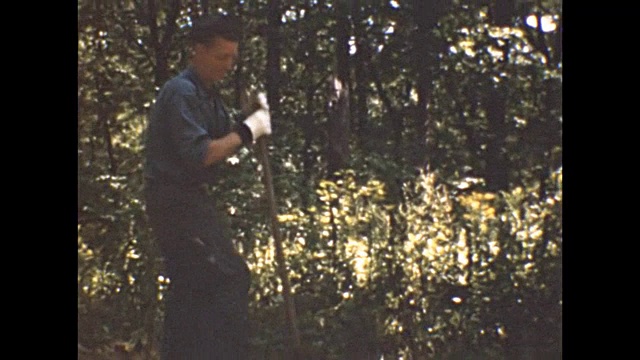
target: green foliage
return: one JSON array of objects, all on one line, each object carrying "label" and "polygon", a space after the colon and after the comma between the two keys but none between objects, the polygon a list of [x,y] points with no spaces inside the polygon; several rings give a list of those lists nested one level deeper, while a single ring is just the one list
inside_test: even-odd
[{"label": "green foliage", "polygon": [[[282,8],[281,97],[270,148],[280,224],[304,344],[314,353],[329,359],[359,358],[509,359],[520,353],[535,358],[559,358],[561,353],[562,307],[562,118],[561,103],[562,69],[557,30],[545,33],[524,24],[524,17],[513,18],[512,27],[496,28],[487,9],[456,1],[440,11],[434,28],[423,33],[417,29],[421,18],[406,2],[360,3],[349,11],[350,49],[351,157],[347,168],[336,174],[327,173],[328,76],[336,70],[336,28],[338,11],[331,1],[293,3]],[[78,11],[78,342],[90,349],[109,349],[118,341],[142,348],[155,348],[161,332],[163,292],[170,280],[164,277],[162,263],[145,219],[142,195],[143,138],[149,108],[162,81],[181,70],[187,62],[183,27],[203,10],[203,1],[184,2],[177,13],[165,2],[154,7],[130,1],[96,2],[80,1]],[[244,149],[220,166],[226,176],[212,190],[229,218],[236,243],[252,270],[251,304],[251,339],[253,359],[280,358],[288,347],[280,281],[277,275],[260,166],[252,151]],[[244,15],[247,27],[237,71],[226,80],[224,96],[231,107],[237,105],[237,83],[264,86],[266,55],[266,1],[244,2],[209,2],[211,13],[219,6]],[[496,192],[487,191],[487,170],[495,159],[486,150],[497,143],[508,170],[508,187]],[[560,6],[556,1],[543,1],[540,8],[520,9],[521,14],[556,15],[555,22],[561,24]],[[489,109],[495,91],[503,95],[505,115],[498,127],[490,122]],[[429,81],[426,98],[418,81],[427,74]],[[428,40],[428,63],[417,49]],[[420,100],[426,100],[426,119],[421,117]]]}]

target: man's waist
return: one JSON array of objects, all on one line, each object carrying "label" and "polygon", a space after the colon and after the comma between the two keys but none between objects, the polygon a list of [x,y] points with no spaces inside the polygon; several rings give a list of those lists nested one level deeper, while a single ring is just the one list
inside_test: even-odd
[{"label": "man's waist", "polygon": [[169,187],[178,189],[189,190],[208,190],[209,185],[203,182],[194,182],[182,181],[171,179],[155,177],[145,176],[145,182],[148,187]]},{"label": "man's waist", "polygon": [[145,182],[161,185],[172,186],[183,188],[202,188],[213,184],[214,177],[211,171],[189,171],[186,169],[171,163],[158,161],[154,162],[149,161],[145,166],[144,173],[144,178]]}]

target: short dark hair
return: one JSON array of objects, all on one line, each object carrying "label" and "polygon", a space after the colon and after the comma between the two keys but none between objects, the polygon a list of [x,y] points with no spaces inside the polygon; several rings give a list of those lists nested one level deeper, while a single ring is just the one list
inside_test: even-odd
[{"label": "short dark hair", "polygon": [[221,37],[228,41],[239,42],[242,37],[242,29],[240,19],[231,15],[205,15],[194,20],[192,28],[188,37],[189,42],[194,45],[197,44],[207,44],[216,37]]}]

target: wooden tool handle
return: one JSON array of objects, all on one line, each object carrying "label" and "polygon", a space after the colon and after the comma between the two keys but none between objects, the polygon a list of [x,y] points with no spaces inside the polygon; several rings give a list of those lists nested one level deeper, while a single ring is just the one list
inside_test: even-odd
[{"label": "wooden tool handle", "polygon": [[300,333],[297,326],[294,302],[291,292],[291,287],[285,262],[282,245],[282,239],[278,224],[277,211],[270,163],[268,154],[267,139],[263,136],[256,141],[257,145],[258,156],[263,168],[263,182],[265,186],[271,221],[271,228],[274,240],[276,251],[275,255],[277,264],[277,271],[281,280],[287,320],[289,328],[289,332],[293,342],[293,349],[294,355],[299,354],[301,347]]}]

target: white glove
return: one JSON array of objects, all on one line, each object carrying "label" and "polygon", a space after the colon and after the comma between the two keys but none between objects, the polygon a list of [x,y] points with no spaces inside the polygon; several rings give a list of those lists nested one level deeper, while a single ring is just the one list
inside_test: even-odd
[{"label": "white glove", "polygon": [[253,93],[249,91],[241,92],[240,100],[242,112],[246,114],[250,114],[257,110],[261,108],[269,111],[269,107],[265,93]]},{"label": "white glove", "polygon": [[262,109],[269,110],[269,107],[266,95],[265,93],[258,93],[256,97],[258,103]]},{"label": "white glove", "polygon": [[271,123],[269,111],[268,112],[268,105],[267,108],[262,108],[256,111],[247,118],[244,123],[248,127],[252,134],[253,140],[254,142],[260,137],[264,135],[270,135],[272,130],[271,129]]}]

